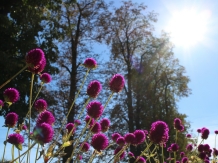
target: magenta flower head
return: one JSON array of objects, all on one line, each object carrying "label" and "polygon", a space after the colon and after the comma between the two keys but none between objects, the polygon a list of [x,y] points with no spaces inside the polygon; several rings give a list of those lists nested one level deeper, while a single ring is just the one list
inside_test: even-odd
[{"label": "magenta flower head", "polygon": [[125,145],[125,141],[124,137],[120,136],[121,137],[118,137],[116,142],[119,146],[123,147],[121,146]]},{"label": "magenta flower head", "polygon": [[115,74],[111,79],[109,83],[110,90],[117,93],[121,91],[123,89],[125,82],[125,80],[123,76],[119,74]]},{"label": "magenta flower head", "polygon": [[97,133],[99,134],[94,134],[91,141],[91,146],[92,144],[93,148],[99,152],[102,150],[104,150],[109,145],[109,141],[107,137],[103,134],[101,133]]},{"label": "magenta flower head", "polygon": [[88,58],[84,61],[83,66],[84,66],[89,69],[93,69],[97,67],[97,62],[92,58]]},{"label": "magenta flower head", "polygon": [[74,122],[77,126],[80,125],[81,125],[81,121],[79,120],[75,120]]},{"label": "magenta flower head", "polygon": [[135,140],[135,135],[132,133],[128,133],[123,137],[125,138],[125,142],[130,144],[134,144]]},{"label": "magenta flower head", "polygon": [[38,99],[34,104],[34,107],[37,111],[42,112],[46,110],[47,108],[47,102],[46,101],[42,99]]},{"label": "magenta flower head", "polygon": [[218,150],[215,148],[213,148],[213,156],[216,156],[214,157],[218,156]]},{"label": "magenta flower head", "polygon": [[137,160],[136,163],[146,163],[146,161],[142,156],[138,156],[137,158],[138,162]]},{"label": "magenta flower head", "polygon": [[209,129],[205,128],[202,128],[201,131],[201,138],[203,139],[207,139],[209,135],[210,131],[209,133]]},{"label": "magenta flower head", "polygon": [[81,144],[82,148],[81,151],[83,152],[87,152],[88,151],[90,147],[89,143],[85,142],[86,143]]},{"label": "magenta flower head", "polygon": [[91,130],[91,132],[95,134],[100,132],[101,130],[101,125],[97,122],[93,125],[95,126],[92,125],[90,126]]},{"label": "magenta flower head", "polygon": [[193,148],[192,144],[188,144],[186,147],[186,150],[190,152],[191,152]]},{"label": "magenta flower head", "polygon": [[52,140],[54,133],[53,129],[52,129],[51,125],[50,125],[46,123],[44,123],[40,124],[36,125],[36,126],[33,131],[32,136],[33,139],[38,143],[42,145],[46,143],[48,143]]},{"label": "magenta flower head", "polygon": [[40,67],[34,68],[36,69],[29,67],[28,70],[34,74],[38,74],[42,72],[44,69],[46,65],[46,60],[47,59],[43,58],[40,65],[38,66]]},{"label": "magenta flower head", "polygon": [[15,134],[10,134],[8,137],[7,142],[8,142],[14,145],[20,150],[22,150],[22,144],[24,143],[24,139],[23,136],[17,133],[13,133]]},{"label": "magenta flower head", "polygon": [[143,130],[135,130],[133,134],[135,135],[135,139],[134,143],[137,145],[143,143],[145,139],[145,134]]},{"label": "magenta flower head", "polygon": [[204,144],[203,147],[205,152],[209,152],[210,150],[210,146],[208,144]]},{"label": "magenta flower head", "polygon": [[171,145],[171,150],[174,152],[178,151],[179,147],[178,144],[174,143],[172,144]]},{"label": "magenta flower head", "polygon": [[119,137],[120,137],[122,136],[118,133],[113,133],[112,135],[112,139],[115,143]]},{"label": "magenta flower head", "polygon": [[100,122],[102,132],[106,132],[109,128],[110,124],[110,120],[106,118],[103,118]]},{"label": "magenta flower head", "polygon": [[22,125],[22,128],[21,129],[25,131],[28,130],[28,129],[26,125]]},{"label": "magenta flower head", "polygon": [[201,133],[201,129],[197,129],[197,132],[200,133]]},{"label": "magenta flower head", "polygon": [[204,150],[204,145],[203,144],[199,144],[198,146],[198,150],[199,152],[203,152]]},{"label": "magenta flower head", "polygon": [[128,156],[131,158],[135,158],[134,154],[132,152],[128,152]]},{"label": "magenta flower head", "polygon": [[187,138],[191,138],[191,134],[187,134],[186,136]]},{"label": "magenta flower head", "polygon": [[182,159],[185,155],[185,153],[184,152],[180,152],[180,156]]},{"label": "magenta flower head", "polygon": [[11,112],[7,114],[5,120],[5,125],[10,128],[16,127],[15,126],[18,120],[18,115],[16,113],[12,112]]},{"label": "magenta flower head", "polygon": [[218,130],[215,130],[214,133],[217,134],[218,134]]},{"label": "magenta flower head", "polygon": [[53,124],[55,121],[55,119],[53,115],[50,111],[43,111],[45,112],[41,112],[37,120],[37,124],[48,123],[46,124],[52,125],[53,125]]},{"label": "magenta flower head", "polygon": [[4,105],[4,103],[1,99],[0,102],[0,108],[1,110]]},{"label": "magenta flower head", "polygon": [[86,123],[89,123],[90,126],[94,124],[95,120],[94,122],[94,119],[87,115],[85,118]]},{"label": "magenta flower head", "polygon": [[175,128],[180,125],[181,125],[182,122],[181,121],[179,118],[175,118],[174,121],[174,126]]},{"label": "magenta flower head", "polygon": [[3,94],[5,102],[9,103],[13,103],[17,101],[19,98],[19,93],[17,89],[13,88],[7,88],[4,92]]},{"label": "magenta flower head", "polygon": [[52,79],[50,74],[46,73],[44,73],[40,76],[40,80],[44,83],[50,83]]},{"label": "magenta flower head", "polygon": [[164,144],[168,141],[169,137],[169,130],[168,126],[165,122],[161,121],[157,121],[153,123],[152,123],[149,136],[151,141],[155,144],[166,145]]},{"label": "magenta flower head", "polygon": [[200,152],[198,156],[199,158],[203,160],[207,157],[205,152]]},{"label": "magenta flower head", "polygon": [[[114,156],[115,155],[121,151],[122,149],[122,147],[117,147],[114,152]],[[119,159],[120,158],[121,161],[125,156],[125,151],[123,151],[120,155]]]},{"label": "magenta flower head", "polygon": [[181,161],[181,163],[188,163],[188,158],[187,157],[183,157]]},{"label": "magenta flower head", "polygon": [[101,103],[97,101],[93,101],[89,103],[86,108],[87,108],[87,114],[91,117],[95,119],[99,118],[102,114],[104,109]]},{"label": "magenta flower head", "polygon": [[[72,123],[68,123],[66,126],[66,128],[68,132],[69,135],[69,133],[73,134],[75,132],[76,128],[76,126]],[[73,130],[73,131],[72,132],[72,130]]]},{"label": "magenta flower head", "polygon": [[99,81],[95,80],[89,83],[91,84],[88,85],[87,92],[88,96],[92,98],[96,98],[100,92],[102,88],[101,83]]},{"label": "magenta flower head", "polygon": [[35,69],[39,67],[42,63],[42,60],[45,58],[44,53],[41,49],[37,48],[30,50],[26,56],[25,59],[26,63],[29,68]]}]

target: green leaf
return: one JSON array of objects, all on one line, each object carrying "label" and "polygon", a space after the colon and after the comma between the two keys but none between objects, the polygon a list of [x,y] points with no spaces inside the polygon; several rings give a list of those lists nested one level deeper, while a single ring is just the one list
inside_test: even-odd
[{"label": "green leaf", "polygon": [[66,147],[70,146],[73,142],[73,140],[69,141],[68,141],[63,144],[62,147]]},{"label": "green leaf", "polygon": [[18,144],[14,146],[19,150],[22,150],[22,144]]}]

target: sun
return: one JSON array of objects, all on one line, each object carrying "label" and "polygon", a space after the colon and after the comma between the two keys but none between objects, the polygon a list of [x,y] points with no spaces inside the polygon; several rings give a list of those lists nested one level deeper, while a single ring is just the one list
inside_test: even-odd
[{"label": "sun", "polygon": [[167,32],[171,33],[171,39],[172,41],[176,46],[189,47],[193,46],[203,41],[205,37],[208,28],[207,27],[209,14],[208,11],[204,11],[200,12],[192,8],[190,9],[184,9],[180,11],[175,11],[175,12],[171,14],[173,15],[171,21],[170,19],[167,28]]}]

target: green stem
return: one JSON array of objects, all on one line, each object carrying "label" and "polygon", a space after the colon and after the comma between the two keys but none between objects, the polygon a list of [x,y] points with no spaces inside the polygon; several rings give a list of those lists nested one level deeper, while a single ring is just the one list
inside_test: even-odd
[{"label": "green stem", "polygon": [[14,160],[14,145],[12,145],[12,152],[11,150],[12,154],[12,160]]},{"label": "green stem", "polygon": [[90,100],[90,96],[86,101],[83,108],[80,113],[77,119],[81,119],[79,118],[81,117],[83,112],[87,105]]},{"label": "green stem", "polygon": [[163,163],[164,163],[164,154],[163,149],[163,145],[161,146],[162,150],[162,157]]},{"label": "green stem", "polygon": [[92,163],[93,160],[97,153],[95,150],[94,151],[91,157],[90,158],[88,163]]},{"label": "green stem", "polygon": [[[144,155],[142,154],[144,153],[149,149],[152,144],[152,142],[150,142],[144,150],[144,151],[141,152],[140,156]],[[138,161],[139,157],[137,157],[137,159],[133,162],[136,163]]]},{"label": "green stem", "polygon": [[18,72],[4,83],[0,86],[0,89],[10,82],[13,78],[14,78],[24,70],[27,68],[27,65],[25,66]]},{"label": "green stem", "polygon": [[176,129],[176,134],[175,143],[177,143],[177,135],[178,131]]},{"label": "green stem", "polygon": [[[33,87],[34,75],[36,74],[32,73],[31,80],[30,90],[29,105],[29,123],[28,130],[28,134],[30,137],[30,132],[31,122],[31,109],[32,103],[31,105],[32,99],[32,93]],[[27,163],[28,163],[28,162],[30,159],[30,152],[29,150],[27,157]],[[29,136],[28,139],[28,148],[30,145],[30,138]]]},{"label": "green stem", "polygon": [[[4,146],[4,150],[2,160],[2,162],[4,162],[4,158],[6,147],[7,141],[6,141]],[[10,127],[9,129],[9,126],[7,132],[6,136],[6,140],[7,140]]]},{"label": "green stem", "polygon": [[38,142],[37,148],[35,160],[35,163],[37,162],[38,153],[39,149],[39,144]]},{"label": "green stem", "polygon": [[20,163],[21,163],[20,156],[20,150],[18,150],[19,162]]},{"label": "green stem", "polygon": [[114,93],[113,91],[110,96],[108,98],[104,106],[104,110],[106,108]]},{"label": "green stem", "polygon": [[174,152],[174,163],[176,163],[176,152]]}]

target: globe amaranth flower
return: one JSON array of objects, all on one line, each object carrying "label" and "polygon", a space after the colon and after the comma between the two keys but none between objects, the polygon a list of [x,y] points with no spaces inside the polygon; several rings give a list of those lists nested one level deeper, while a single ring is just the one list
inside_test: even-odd
[{"label": "globe amaranth flower", "polygon": [[101,83],[99,81],[95,80],[89,83],[91,84],[88,85],[87,92],[88,96],[92,98],[96,98],[100,92],[102,88]]},{"label": "globe amaranth flower", "polygon": [[172,150],[171,146],[167,148],[168,153],[169,152],[172,152]]},{"label": "globe amaranth flower", "polygon": [[145,139],[145,134],[143,130],[135,130],[133,134],[135,135],[135,139],[134,144],[138,145],[139,144],[143,143]]},{"label": "globe amaranth flower", "polygon": [[77,126],[80,125],[81,125],[81,121],[79,120],[75,120],[74,122]]},{"label": "globe amaranth flower", "polygon": [[97,63],[95,59],[91,58],[88,58],[84,61],[83,66],[89,69],[93,69],[97,67]]},{"label": "globe amaranth flower", "polygon": [[92,144],[93,148],[99,152],[102,150],[104,150],[109,145],[109,141],[107,137],[103,134],[101,133],[97,133],[99,134],[94,134],[91,141],[91,146]]},{"label": "globe amaranth flower", "polygon": [[119,137],[120,137],[122,136],[118,133],[113,133],[112,135],[112,139],[115,143]]},{"label": "globe amaranth flower", "polygon": [[44,83],[50,83],[52,79],[50,74],[46,73],[44,73],[40,76],[40,80]]},{"label": "globe amaranth flower", "polygon": [[179,126],[183,123],[182,122],[179,118],[175,118],[174,121],[174,128],[178,128],[176,127]]},{"label": "globe amaranth flower", "polygon": [[197,132],[200,133],[201,133],[201,129],[197,129]]},{"label": "globe amaranth flower", "polygon": [[136,163],[146,163],[146,161],[142,156],[138,156],[136,160],[137,160]]},{"label": "globe amaranth flower", "polygon": [[5,102],[13,103],[16,102],[19,98],[19,93],[17,89],[13,88],[7,88],[4,92],[3,94]]},{"label": "globe amaranth flower", "polygon": [[37,124],[46,123],[50,125],[51,125],[55,122],[55,118],[51,112],[49,111],[43,111],[45,112],[41,112],[38,117],[37,122]]},{"label": "globe amaranth flower", "polygon": [[95,120],[94,122],[94,119],[87,115],[85,118],[86,123],[89,123],[90,126],[94,124]]},{"label": "globe amaranth flower", "polygon": [[210,150],[210,146],[208,144],[204,144],[203,146],[203,150],[206,152],[209,152]]},{"label": "globe amaranth flower", "polygon": [[26,131],[27,130],[28,130],[27,126],[25,125],[23,125],[21,129]]},{"label": "globe amaranth flower", "polygon": [[40,67],[34,68],[29,67],[28,70],[34,74],[38,74],[42,72],[44,69],[46,65],[46,60],[47,59],[43,58],[40,65],[38,66]]},{"label": "globe amaranth flower", "polygon": [[95,124],[90,126],[91,132],[95,134],[100,132],[101,130],[101,126],[97,121]]},{"label": "globe amaranth flower", "polygon": [[131,158],[135,158],[134,154],[132,152],[128,152],[128,156]]},{"label": "globe amaranth flower", "polygon": [[200,152],[198,155],[199,158],[203,160],[206,158],[206,153],[204,152]]},{"label": "globe amaranth flower", "polygon": [[121,147],[125,145],[125,141],[124,137],[121,136],[117,138],[116,142],[120,147],[121,145]]},{"label": "globe amaranth flower", "polygon": [[213,154],[215,157],[218,156],[218,150],[215,148],[213,148]]},{"label": "globe amaranth flower", "polygon": [[32,134],[32,138],[38,143],[42,145],[46,143],[48,143],[52,140],[54,133],[53,129],[52,129],[51,125],[50,125],[46,123],[44,123],[36,125],[34,129]]},{"label": "globe amaranth flower", "polygon": [[191,134],[187,134],[186,136],[187,138],[191,138]]},{"label": "globe amaranth flower", "polygon": [[115,74],[111,79],[109,83],[110,90],[117,93],[121,91],[123,89],[125,82],[125,80],[123,76],[119,74]]},{"label": "globe amaranth flower", "polygon": [[178,151],[179,147],[178,144],[174,143],[172,144],[171,145],[171,150],[174,152]]},{"label": "globe amaranth flower", "polygon": [[188,158],[187,157],[183,157],[181,161],[181,163],[188,163]]},{"label": "globe amaranth flower", "polygon": [[204,150],[204,145],[203,144],[199,144],[198,146],[198,150],[199,152],[203,152]]},{"label": "globe amaranth flower", "polygon": [[192,144],[188,144],[186,147],[186,150],[190,152],[191,150],[192,152],[193,148]]},{"label": "globe amaranth flower", "polygon": [[205,128],[202,128],[201,131],[201,138],[203,139],[207,139],[209,135],[210,131],[209,133],[209,129]]},{"label": "globe amaranth flower", "polygon": [[97,101],[93,101],[89,103],[86,108],[87,108],[87,114],[91,117],[95,119],[99,118],[102,114],[104,109],[101,103]]},{"label": "globe amaranth flower", "polygon": [[[117,147],[114,151],[114,155],[118,154],[122,149],[122,147]],[[120,155],[119,157],[121,161],[125,156],[125,151],[123,151]]]},{"label": "globe amaranth flower", "polygon": [[18,115],[16,113],[12,112],[11,112],[7,114],[5,120],[5,125],[10,128],[13,128],[16,124],[18,120]]},{"label": "globe amaranth flower", "polygon": [[44,53],[41,49],[37,48],[30,50],[26,56],[25,59],[27,66],[32,69],[36,69],[37,68],[42,64],[42,60],[45,58]]},{"label": "globe amaranth flower", "polygon": [[85,142],[81,144],[82,148],[81,149],[82,152],[87,152],[89,150],[90,146],[90,144],[86,142]]},{"label": "globe amaranth flower", "polygon": [[39,99],[34,103],[34,107],[37,111],[42,112],[46,110],[48,106],[47,107],[47,102],[43,99]]},{"label": "globe amaranth flower", "polygon": [[73,134],[75,132],[76,128],[76,126],[72,123],[68,123],[66,126],[66,128],[68,132],[69,135],[69,133]]},{"label": "globe amaranth flower", "polygon": [[217,134],[218,134],[218,130],[215,130],[214,133]]},{"label": "globe amaranth flower", "polygon": [[4,103],[1,99],[0,102],[0,110],[4,105]]},{"label": "globe amaranth flower", "polygon": [[110,120],[106,118],[103,118],[100,122],[102,132],[106,132],[109,128],[110,124]]},{"label": "globe amaranth flower", "polygon": [[8,137],[7,142],[8,142],[14,145],[20,150],[22,150],[22,146],[20,146],[24,143],[24,139],[23,136],[17,133],[12,133],[14,134],[10,134]]},{"label": "globe amaranth flower", "polygon": [[77,156],[77,160],[82,160],[82,155],[78,154]]},{"label": "globe amaranth flower", "polygon": [[169,137],[169,130],[168,126],[165,122],[161,121],[157,121],[153,123],[152,123],[149,135],[151,142],[155,143],[153,144],[158,144],[163,145],[168,141]]},{"label": "globe amaranth flower", "polygon": [[132,133],[127,133],[124,137],[126,143],[133,144],[134,144],[135,140],[136,139],[134,134]]},{"label": "globe amaranth flower", "polygon": [[184,152],[180,152],[180,156],[182,159],[185,155],[185,153]]}]

